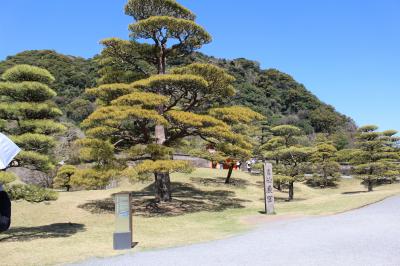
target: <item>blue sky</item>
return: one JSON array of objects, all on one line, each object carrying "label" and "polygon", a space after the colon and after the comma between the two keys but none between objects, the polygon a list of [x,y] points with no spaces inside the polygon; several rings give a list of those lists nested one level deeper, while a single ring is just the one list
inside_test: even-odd
[{"label": "blue sky", "polygon": [[[301,0],[282,0],[278,1],[260,0],[235,1],[231,0],[181,0],[180,2],[195,12],[198,17],[198,22],[212,34],[214,41],[201,50],[207,54],[225,58],[234,58],[243,57],[260,62],[263,68],[276,68],[291,75],[324,101],[336,107],[337,110],[355,119],[358,125],[369,124],[377,124],[383,129],[393,128],[400,130],[400,15],[400,0]],[[91,57],[100,51],[99,40],[108,37],[128,38],[127,25],[133,20],[122,13],[126,0],[3,0],[0,12],[0,60],[21,51],[29,49],[53,49],[59,52],[84,57]]]}]

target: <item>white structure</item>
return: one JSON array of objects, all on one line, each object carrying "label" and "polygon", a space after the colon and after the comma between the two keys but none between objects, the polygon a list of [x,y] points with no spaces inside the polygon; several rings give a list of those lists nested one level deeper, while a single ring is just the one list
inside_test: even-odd
[{"label": "white structure", "polygon": [[0,133],[0,169],[5,169],[15,157],[21,150],[19,147],[6,136],[4,134]]}]

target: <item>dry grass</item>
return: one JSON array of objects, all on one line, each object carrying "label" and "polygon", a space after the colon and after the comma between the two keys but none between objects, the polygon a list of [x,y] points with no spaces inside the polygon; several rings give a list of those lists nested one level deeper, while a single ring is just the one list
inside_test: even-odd
[{"label": "dry grass", "polygon": [[61,193],[58,201],[47,203],[33,204],[21,201],[13,203],[13,228],[6,234],[0,234],[0,265],[49,265],[79,261],[94,256],[109,256],[121,254],[112,250],[112,235],[114,227],[113,202],[108,198],[111,194],[121,190],[134,190],[135,214],[133,218],[134,228],[134,240],[140,243],[135,250],[182,245],[226,237],[250,228],[254,225],[247,221],[252,217],[263,221],[299,215],[312,215],[331,214],[357,208],[395,194],[400,194],[400,184],[381,186],[372,193],[347,193],[366,190],[358,180],[343,180],[336,189],[314,189],[301,184],[295,184],[295,201],[285,203],[286,193],[277,192],[276,196],[278,200],[276,206],[277,216],[265,218],[258,212],[263,210],[263,202],[262,177],[239,172],[234,172],[235,184],[227,186],[222,183],[226,171],[206,169],[198,169],[190,175],[176,174],[172,177],[175,190],[173,204],[162,205],[157,208],[151,204],[151,183],[125,184],[120,188],[108,191],[86,191]]}]

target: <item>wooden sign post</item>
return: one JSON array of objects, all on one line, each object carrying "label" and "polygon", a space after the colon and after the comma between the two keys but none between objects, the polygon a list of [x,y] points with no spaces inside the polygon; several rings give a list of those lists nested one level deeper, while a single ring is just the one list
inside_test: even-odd
[{"label": "wooden sign post", "polygon": [[271,214],[275,214],[274,205],[273,183],[272,164],[264,162],[264,189],[265,209],[265,213],[270,215]]},{"label": "wooden sign post", "polygon": [[130,192],[121,192],[119,193],[113,194],[115,205],[115,230],[113,240],[113,246],[115,250],[132,249],[132,213],[131,200],[131,196]]}]

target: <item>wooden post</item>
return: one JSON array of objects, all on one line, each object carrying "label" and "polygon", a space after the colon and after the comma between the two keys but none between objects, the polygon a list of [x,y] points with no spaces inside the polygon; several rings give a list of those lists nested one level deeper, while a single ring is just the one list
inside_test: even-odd
[{"label": "wooden post", "polygon": [[272,215],[270,214],[275,214],[274,205],[273,183],[272,165],[273,164],[265,162],[264,165],[264,192],[265,210],[265,214]]}]

